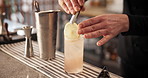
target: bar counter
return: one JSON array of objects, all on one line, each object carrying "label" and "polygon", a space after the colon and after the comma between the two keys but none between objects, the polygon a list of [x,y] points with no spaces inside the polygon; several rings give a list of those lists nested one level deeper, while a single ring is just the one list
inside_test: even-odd
[{"label": "bar counter", "polygon": [[[24,52],[24,50],[25,42],[23,41],[21,42],[9,44],[1,44],[0,47],[0,78],[97,78],[97,76],[98,76],[102,69],[98,67],[96,67],[92,65],[85,62],[84,61],[83,72],[79,74],[67,74],[64,70],[64,56],[62,52],[56,51],[56,58],[52,60],[46,61],[43,60],[39,58],[38,45],[36,41],[31,42],[33,43],[34,57],[28,58],[23,56]],[[119,76],[110,72],[109,73],[111,77],[112,78],[123,78]]]}]

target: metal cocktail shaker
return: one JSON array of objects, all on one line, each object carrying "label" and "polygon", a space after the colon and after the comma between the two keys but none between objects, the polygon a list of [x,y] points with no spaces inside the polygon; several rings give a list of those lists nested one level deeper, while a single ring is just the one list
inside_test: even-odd
[{"label": "metal cocktail shaker", "polygon": [[52,59],[56,58],[55,57],[56,43],[57,32],[58,14],[59,10],[50,10],[48,11],[43,11],[35,12],[36,25],[37,31],[37,38],[39,47],[40,57],[41,58],[45,60]]}]

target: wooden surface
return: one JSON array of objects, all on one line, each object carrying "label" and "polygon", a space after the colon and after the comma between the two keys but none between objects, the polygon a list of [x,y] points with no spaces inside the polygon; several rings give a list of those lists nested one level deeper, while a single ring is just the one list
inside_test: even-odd
[{"label": "wooden surface", "polygon": [[[33,47],[35,56],[31,58],[27,58],[23,56],[24,52],[24,50],[25,42],[21,42],[10,44],[8,44],[0,45],[0,50],[1,50],[5,53],[11,56],[25,64],[34,69],[51,78],[97,78],[98,75],[101,70],[100,68],[94,66],[87,63],[84,63],[84,65],[83,72],[79,74],[67,74],[64,70],[64,57],[63,53],[62,53],[58,51],[56,53],[56,59],[47,61],[45,61],[39,58],[39,53],[38,46],[37,42],[34,42],[33,40]],[[110,73],[111,78],[121,78],[121,77],[116,75],[112,73]]]}]

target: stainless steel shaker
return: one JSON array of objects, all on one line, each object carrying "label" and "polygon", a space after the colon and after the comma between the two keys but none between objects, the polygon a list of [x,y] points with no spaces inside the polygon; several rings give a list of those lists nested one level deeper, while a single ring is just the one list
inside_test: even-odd
[{"label": "stainless steel shaker", "polygon": [[50,60],[55,58],[56,44],[57,31],[58,15],[59,10],[49,10],[47,11],[43,11],[35,12],[36,25],[37,33],[37,38],[39,47],[40,57],[41,58],[44,60],[46,60],[50,59]]}]

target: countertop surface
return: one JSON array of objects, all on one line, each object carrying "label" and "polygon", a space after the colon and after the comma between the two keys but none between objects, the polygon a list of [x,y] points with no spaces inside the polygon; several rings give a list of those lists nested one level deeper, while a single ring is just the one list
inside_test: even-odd
[{"label": "countertop surface", "polygon": [[[15,43],[11,44],[8,44],[0,45],[0,78],[52,78],[50,77],[55,78],[66,78],[64,77],[73,78],[81,78],[79,77],[88,78],[93,77],[93,78],[97,77],[102,69],[89,64],[84,62],[84,69],[82,73],[80,74],[76,74],[72,75],[65,73],[63,66],[63,53],[57,51],[56,54],[56,59],[52,61],[47,61],[41,60],[38,56],[37,57],[38,53],[35,53],[38,51],[37,46],[38,48],[37,42],[35,42],[33,41],[34,50],[35,56],[31,58],[29,58],[23,57],[23,52],[24,52],[22,48],[24,48],[24,42]],[[110,76],[113,78],[121,78],[121,77],[110,72]]]},{"label": "countertop surface", "polygon": [[48,77],[37,71],[29,67],[21,62],[10,56],[5,53],[3,53],[0,49],[0,78],[48,78]]}]

